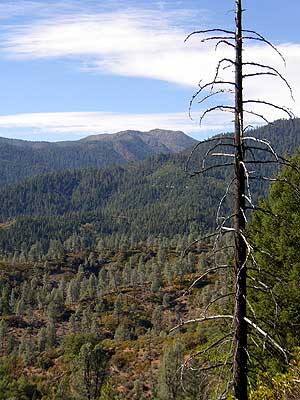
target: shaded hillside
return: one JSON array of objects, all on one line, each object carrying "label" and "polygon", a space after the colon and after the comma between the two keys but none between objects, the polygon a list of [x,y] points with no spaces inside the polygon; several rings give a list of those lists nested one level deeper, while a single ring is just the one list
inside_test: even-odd
[{"label": "shaded hillside", "polygon": [[[216,207],[224,192],[226,175],[230,173],[230,168],[211,171],[204,176],[189,178],[185,170],[188,153],[154,156],[140,163],[134,163],[97,170],[91,169],[58,172],[32,178],[24,182],[6,187],[0,191],[0,215],[2,226],[0,233],[0,245],[3,250],[11,252],[20,248],[22,243],[30,246],[37,241],[41,241],[46,248],[51,238],[56,237],[63,241],[75,232],[84,237],[88,243],[93,244],[99,234],[124,233],[142,238],[152,235],[170,236],[192,232],[196,234],[212,229],[215,225]],[[299,120],[293,121],[278,121],[271,125],[249,133],[258,137],[263,137],[272,142],[278,151],[283,154],[296,149],[300,140]],[[199,168],[199,161],[208,148],[209,144],[203,144],[190,163],[190,171]],[[252,184],[254,198],[264,194],[267,188],[265,183],[255,180]],[[262,175],[274,175],[274,164],[263,166]],[[267,154],[258,150],[257,157],[265,160]],[[228,207],[225,202],[224,207],[225,214]]]},{"label": "shaded hillside", "polygon": [[183,133],[178,131],[169,131],[156,129],[148,132],[130,131],[121,132],[114,134],[98,135],[90,136],[84,139],[76,141],[51,143],[47,142],[33,142],[11,139],[0,138],[0,184],[19,182],[25,178],[47,173],[47,172],[88,167],[94,167],[99,168],[114,164],[122,164],[129,161],[137,161],[142,160],[154,154],[167,153],[175,153],[193,145],[196,141]]},{"label": "shaded hillside", "polygon": [[[150,234],[171,236],[175,233],[181,233],[206,229],[213,224],[215,212],[211,201],[222,196],[223,180],[216,176],[212,182],[208,176],[188,181],[184,168],[186,154],[176,156],[166,155],[151,158],[142,163],[97,170],[91,169],[54,173],[31,179],[23,183],[3,189],[0,193],[0,216],[4,225],[0,233],[0,240],[5,248],[10,251],[20,246],[23,241],[29,245],[36,241],[47,241],[52,237],[59,237],[63,241],[75,231],[84,235],[91,236],[95,239],[99,233],[108,234],[115,232],[132,233],[142,238]],[[202,188],[211,185],[210,196]]]}]

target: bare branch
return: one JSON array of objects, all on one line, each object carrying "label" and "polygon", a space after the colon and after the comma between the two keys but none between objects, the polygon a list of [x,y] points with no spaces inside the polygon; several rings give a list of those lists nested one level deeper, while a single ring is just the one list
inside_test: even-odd
[{"label": "bare branch", "polygon": [[199,87],[200,87],[194,94],[191,99],[189,105],[189,116],[192,120],[191,113],[192,106],[196,97],[204,90],[209,87],[211,87],[211,91],[215,85],[220,85],[224,84],[229,85],[235,85],[235,83],[230,81],[226,81],[220,80],[218,81],[214,80],[210,82],[202,86],[201,86],[199,82]]},{"label": "bare branch", "polygon": [[[250,176],[249,179],[256,180],[262,180],[272,182],[278,182],[283,183],[289,185],[299,196],[300,194],[300,192],[299,187],[288,181],[287,179],[283,178],[275,178],[271,177],[261,176],[255,175],[257,176]],[[278,217],[278,215],[273,214],[274,216]]]},{"label": "bare branch", "polygon": [[233,316],[231,315],[215,315],[213,316],[208,316],[200,318],[193,319],[185,321],[182,321],[181,323],[174,327],[169,331],[170,333],[184,326],[195,323],[200,323],[208,321],[216,320],[229,319],[233,320]]},{"label": "bare branch", "polygon": [[300,171],[297,166],[293,164],[288,161],[281,161],[281,156],[280,159],[278,160],[248,160],[244,162],[247,164],[265,164],[270,163],[268,164],[274,163],[282,165],[287,166],[293,169],[299,174],[300,174]]},{"label": "bare branch", "polygon": [[257,319],[255,311],[247,297],[248,296],[244,296],[245,300],[246,300],[247,304],[253,315],[255,320],[257,320]]},{"label": "bare branch", "polygon": [[261,212],[267,215],[271,215],[273,217],[277,219],[278,218],[285,220],[286,219],[274,213],[270,210],[264,209],[261,207],[252,205],[251,207],[245,207],[246,210],[252,210]]},{"label": "bare branch", "polygon": [[199,282],[204,278],[210,274],[219,270],[222,269],[232,268],[232,266],[230,265],[221,265],[223,266],[219,266],[211,268],[206,271],[192,283],[188,289],[183,293],[183,297],[184,296],[189,293],[193,288]]},{"label": "bare branch", "polygon": [[[262,147],[256,146],[244,146],[245,151],[249,150],[251,153],[251,155],[255,154],[251,151],[254,150],[256,150],[266,152],[273,155],[275,157],[276,161],[278,161],[280,157],[278,156],[276,152],[270,150]],[[254,159],[255,161],[255,157],[253,157]]]},{"label": "bare branch", "polygon": [[[249,184],[249,173],[247,168],[244,162],[242,161],[239,163],[243,166],[245,175],[246,185],[248,194],[248,198],[251,205],[252,205],[252,199],[251,192]],[[246,222],[246,219],[245,220]]]},{"label": "bare branch", "polygon": [[251,110],[245,110],[244,108],[243,112],[249,114],[256,116],[262,119],[263,120],[268,124],[272,124],[271,122],[266,119],[263,115],[255,112]]},{"label": "bare branch", "polygon": [[220,140],[227,140],[232,141],[235,139],[231,136],[225,135],[218,137],[213,137],[202,141],[197,144],[198,145]]},{"label": "bare branch", "polygon": [[231,81],[218,80],[214,79],[213,81],[209,82],[202,86],[201,84],[201,80],[199,83],[199,89],[195,92],[190,101],[190,104],[189,109],[190,109],[192,105],[194,100],[202,91],[211,86],[211,90],[216,85],[226,84],[227,85],[235,85],[235,83]]},{"label": "bare branch", "polygon": [[197,171],[191,174],[190,177],[193,177],[200,174],[204,174],[203,173],[213,169],[218,168],[230,166],[235,165],[232,163],[225,163],[223,164],[219,164],[213,165],[199,171]]},{"label": "bare branch", "polygon": [[218,157],[230,157],[234,158],[235,156],[235,154],[231,153],[213,153],[210,155]]},{"label": "bare branch", "polygon": [[224,336],[220,339],[219,339],[204,349],[197,352],[188,357],[187,359],[182,366],[182,368],[186,367],[192,360],[201,355],[212,349],[225,341],[228,337],[232,336],[234,332],[230,332]]},{"label": "bare branch", "polygon": [[[233,59],[226,58],[224,58],[220,60],[219,61],[216,68],[216,72],[214,77],[213,82],[217,81],[219,73],[220,68],[223,63],[226,62],[230,64],[231,65],[236,65],[235,61],[231,60]],[[214,84],[213,86],[212,84],[212,90],[213,88]]]},{"label": "bare branch", "polygon": [[[206,366],[207,367],[197,368],[198,373],[199,372],[201,372],[210,370],[222,367],[224,367],[224,363],[218,363],[218,364]],[[226,365],[232,365],[232,362],[226,362],[225,366]]]},{"label": "bare branch", "polygon": [[201,39],[201,42],[204,43],[204,42],[218,40],[218,41],[223,40],[230,41],[228,40],[233,40],[236,38],[229,36],[213,36],[209,37]]},{"label": "bare branch", "polygon": [[256,324],[249,319],[250,318],[245,317],[245,321],[259,333],[264,337],[266,341],[268,340],[279,352],[283,354],[284,357],[287,364],[288,364],[288,356],[289,352],[278,344],[275,340],[270,337],[271,336]]},{"label": "bare branch", "polygon": [[211,238],[216,236],[219,235],[219,232],[213,232],[213,233],[206,235],[195,240],[186,247],[183,252],[183,255],[187,254],[186,253],[191,247],[197,243],[198,243]]},{"label": "bare branch", "polygon": [[234,35],[235,33],[234,31],[224,30],[226,29],[213,28],[215,29],[202,30],[194,31],[187,36],[184,41],[186,42],[191,36],[198,34],[202,34],[218,32],[223,33],[230,34]]},{"label": "bare branch", "polygon": [[252,129],[253,131],[254,127],[254,126],[250,124],[248,125],[243,129],[243,133],[245,133],[248,129]]},{"label": "bare branch", "polygon": [[[248,137],[243,137],[242,140],[243,142],[248,141],[248,140],[253,141],[266,145],[270,151],[274,156],[276,159],[277,161],[279,157],[274,149],[271,145],[269,141],[265,139],[259,139],[255,137],[247,136]],[[253,147],[251,148],[260,150],[262,148],[257,148]]]},{"label": "bare branch", "polygon": [[232,112],[234,113],[236,109],[232,106],[221,105],[217,105],[217,106],[212,107],[205,110],[202,114],[199,121],[200,127],[203,119],[207,114],[212,112],[218,110],[226,112]]},{"label": "bare branch", "polygon": [[218,47],[220,44],[225,44],[233,48],[235,48],[235,45],[226,40],[222,39],[223,40],[220,40],[216,43],[215,48],[216,51]]},{"label": "bare branch", "polygon": [[234,293],[236,292],[230,292],[219,296],[212,300],[208,303],[204,310],[204,315],[206,315],[208,310],[212,305],[218,301],[227,297],[229,297],[236,294]]},{"label": "bare branch", "polygon": [[280,57],[283,61],[285,66],[286,66],[286,61],[281,52],[268,40],[260,34],[258,32],[251,30],[243,30],[243,32],[257,35],[257,37],[249,36],[243,36],[243,40],[247,39],[250,40],[254,40],[259,41],[265,43],[273,49]]},{"label": "bare branch", "polygon": [[228,395],[227,397],[230,387],[233,386],[233,381],[228,381],[226,387],[220,396],[215,400],[226,400],[228,399]]},{"label": "bare branch", "polygon": [[[267,69],[270,71],[271,71],[277,76],[285,83],[289,90],[291,95],[291,97],[294,101],[293,92],[291,86],[281,73],[275,68],[268,65],[263,64],[259,63],[251,62],[247,62],[242,64],[245,66],[253,66],[265,69]],[[247,75],[244,75],[244,77],[247,77]]]},{"label": "bare branch", "polygon": [[279,161],[275,160],[246,160],[245,163],[250,164],[268,164],[272,163],[281,164],[285,165],[285,164]]},{"label": "bare branch", "polygon": [[232,214],[226,217],[223,217],[223,219],[222,223],[218,225],[217,230],[218,232],[218,229],[221,233],[223,229],[230,230],[234,231],[234,228],[231,227],[227,228],[224,226],[225,224],[226,223],[236,216],[238,214],[234,213],[236,214]]},{"label": "bare branch", "polygon": [[230,93],[231,93],[233,92],[229,89],[221,89],[217,91],[209,94],[201,99],[201,100],[198,101],[198,104],[200,104],[204,102],[210,98],[219,94]]},{"label": "bare branch", "polygon": [[294,114],[288,109],[284,107],[276,105],[272,103],[266,101],[260,100],[245,100],[244,99],[243,104],[253,103],[258,104],[262,104],[267,105],[274,108],[278,110],[280,110],[286,113],[291,119],[295,118]]},{"label": "bare branch", "polygon": [[219,226],[219,222],[218,222],[220,218],[220,212],[222,205],[226,198],[229,192],[231,186],[236,179],[235,176],[228,184],[224,194],[219,203],[216,216],[216,222]]},{"label": "bare branch", "polygon": [[235,83],[231,81],[218,80],[214,80],[200,87],[199,92],[200,92],[208,87],[214,85],[212,86],[224,84],[235,86],[236,85]]},{"label": "bare branch", "polygon": [[208,150],[204,156],[202,162],[202,167],[204,170],[205,166],[205,161],[207,158],[211,153],[213,151],[219,147],[224,146],[233,147],[233,148],[237,147],[235,145],[230,143],[231,144],[223,143],[218,143],[209,149]]},{"label": "bare branch", "polygon": [[248,73],[243,75],[244,80],[246,78],[261,76],[278,76],[274,73],[272,72],[258,72],[254,73]]},{"label": "bare branch", "polygon": [[225,250],[231,248],[231,249],[235,247],[232,245],[227,245],[229,246],[225,246],[218,248],[214,248],[213,252],[212,253],[212,254],[207,255],[207,259],[214,257],[216,254],[217,253]]},{"label": "bare branch", "polygon": [[272,279],[274,279],[279,282],[283,284],[287,284],[288,282],[288,280],[284,280],[280,278],[276,275],[271,273],[271,272],[257,268],[251,267],[247,267],[247,270],[250,271],[255,271],[261,274],[272,277]]},{"label": "bare branch", "polygon": [[[187,168],[190,161],[193,155],[196,151],[200,145],[211,142],[222,140],[226,140],[233,141],[233,138],[231,137],[226,137],[225,135],[222,137],[218,137],[212,138],[199,142],[195,145],[190,153],[185,166],[185,171],[187,171]],[[226,145],[225,142],[224,145]]]}]

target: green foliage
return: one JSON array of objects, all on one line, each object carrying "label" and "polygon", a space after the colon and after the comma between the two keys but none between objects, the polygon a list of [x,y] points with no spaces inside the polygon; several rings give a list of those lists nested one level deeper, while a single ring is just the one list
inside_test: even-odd
[{"label": "green foliage", "polygon": [[261,203],[260,207],[267,212],[259,211],[255,214],[250,227],[250,236],[255,248],[260,249],[254,254],[262,272],[257,271],[253,274],[256,279],[262,280],[269,289],[265,291],[251,291],[252,302],[257,305],[259,317],[266,323],[265,327],[269,330],[273,328],[273,335],[284,339],[285,345],[290,348],[299,344],[300,336],[300,292],[299,288],[300,272],[300,256],[299,252],[300,232],[300,199],[299,195],[300,177],[298,170],[300,163],[300,153],[290,160],[294,167],[286,167],[279,175],[279,179],[271,186],[269,198]]},{"label": "green foliage", "polygon": [[12,139],[0,138],[0,181],[1,185],[12,182],[17,182],[27,177],[39,175],[54,171],[92,167],[98,168],[109,165],[122,164],[127,161],[138,160],[142,160],[151,155],[161,153],[168,153],[177,152],[193,145],[194,140],[180,132],[165,131],[159,130],[153,130],[148,133],[143,133],[136,131],[129,131],[121,132],[115,135],[107,135],[91,136],[85,139],[74,141],[50,143],[44,142],[32,142]]},{"label": "green foliage", "polygon": [[110,357],[108,352],[104,350],[100,344],[93,345],[93,344],[89,342],[82,345],[78,355],[74,361],[73,366],[73,386],[79,398],[77,399],[98,400],[100,396],[102,387],[104,383],[107,373],[107,365]]},{"label": "green foliage", "polygon": [[256,389],[251,391],[249,396],[249,400],[298,400],[300,397],[300,379],[299,381],[300,371],[299,360],[295,359],[292,363],[291,361],[289,368],[287,372],[273,375],[266,373],[260,375],[258,383]]},{"label": "green foliage", "polygon": [[35,385],[29,382],[28,381],[25,376],[16,377],[12,368],[15,363],[14,356],[2,358],[0,362],[0,400],[34,400],[41,399],[41,394]]},{"label": "green foliage", "polygon": [[92,334],[76,334],[74,335],[70,335],[66,336],[63,343],[64,353],[65,357],[70,360],[72,360],[79,355],[82,346],[88,343],[94,345],[96,345],[97,341],[96,335]]},{"label": "green foliage", "polygon": [[181,369],[180,368],[183,362],[183,346],[179,342],[175,342],[175,343],[166,349],[163,355],[159,372],[158,377],[157,395],[160,400],[179,400],[184,398],[184,395],[181,383],[180,374]]},{"label": "green foliage", "polygon": [[[223,195],[225,179],[229,172],[224,169],[208,173],[206,177],[197,177],[191,183],[187,178],[184,168],[186,163],[187,153],[162,155],[149,158],[142,163],[99,169],[71,169],[86,166],[99,167],[98,163],[68,164],[60,164],[50,158],[56,172],[36,176],[17,184],[4,187],[0,191],[0,218],[5,222],[0,231],[0,249],[5,254],[9,253],[22,261],[40,259],[41,248],[43,254],[47,253],[51,239],[61,241],[68,250],[94,246],[99,240],[99,235],[108,235],[115,233],[130,235],[144,239],[150,235],[162,235],[170,237],[176,234],[198,233],[213,229],[215,224],[215,208],[211,205],[217,203]],[[252,133],[259,137],[263,137],[271,141],[278,152],[282,154],[286,152],[292,154],[300,143],[300,125],[299,120],[292,121],[278,121],[271,126],[263,127]],[[191,170],[198,168],[200,159],[207,150],[207,145],[202,145],[189,164]],[[251,184],[255,197],[266,193],[268,186],[255,181]],[[274,172],[274,165],[268,166],[264,164],[257,172],[268,176]],[[164,264],[164,252],[163,247],[158,250],[158,263]],[[61,251],[53,251],[50,245],[50,255],[60,257]],[[258,150],[257,157],[262,160],[265,154]],[[225,209],[229,208],[229,203],[224,202]],[[60,146],[53,145],[59,152]],[[76,153],[76,157],[80,157],[82,153]],[[41,173],[49,171],[46,167]],[[208,186],[210,190],[202,190]],[[183,246],[179,244],[178,249]]]}]

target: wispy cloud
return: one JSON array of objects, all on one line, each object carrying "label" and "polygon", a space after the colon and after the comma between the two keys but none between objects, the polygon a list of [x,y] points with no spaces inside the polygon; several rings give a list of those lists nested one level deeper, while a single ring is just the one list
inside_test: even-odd
[{"label": "wispy cloud", "polygon": [[208,119],[206,124],[199,128],[198,121],[191,121],[186,113],[128,114],[121,114],[109,112],[66,112],[64,113],[40,113],[9,115],[0,116],[0,135],[12,137],[14,132],[18,137],[18,131],[30,129],[34,138],[42,140],[52,138],[51,140],[61,140],[61,136],[71,139],[75,137],[80,138],[92,134],[114,133],[120,131],[129,129],[145,131],[157,128],[176,130],[181,130],[188,134],[198,138],[202,138],[206,136],[209,131],[212,134],[219,131],[225,132],[231,130],[228,116],[220,114],[216,121],[215,116]]},{"label": "wispy cloud", "polygon": [[[204,80],[212,76],[217,59],[231,53],[222,48],[220,52],[213,52],[211,46],[200,43],[200,36],[194,36],[187,44],[183,41],[190,30],[183,22],[183,16],[188,21],[191,16],[188,10],[161,11],[147,8],[124,9],[112,11],[93,9],[93,12],[83,12],[76,2],[64,2],[64,12],[59,7],[55,16],[51,15],[56,7],[50,7],[48,18],[39,18],[35,21],[22,25],[15,25],[6,30],[2,35],[2,53],[10,57],[35,59],[42,58],[74,57],[84,71],[96,71],[128,76],[138,76],[164,80],[184,85],[195,86],[200,78]],[[252,58],[269,63],[274,60],[274,56],[265,45],[249,47],[249,53]],[[293,61],[300,61],[300,53],[298,44],[289,44],[282,47],[287,56],[288,66],[291,56]],[[28,2],[32,9],[40,8],[42,3],[36,2]],[[293,83],[295,76],[290,68],[288,72]],[[19,10],[18,3],[14,2],[10,6]]]},{"label": "wispy cloud", "polygon": [[[106,8],[93,7],[93,11],[84,11],[78,2],[64,2],[65,11],[56,13],[51,6],[49,14],[29,24],[17,25],[8,28],[2,35],[1,54],[18,59],[40,59],[69,57],[73,59],[76,66],[84,72],[93,72],[162,80],[177,84],[197,88],[198,80],[209,81],[213,77],[218,59],[232,56],[231,51],[221,46],[217,52],[213,51],[210,45],[201,43],[199,36],[194,36],[185,44],[184,39],[189,30],[182,22],[183,16],[188,20],[189,10],[163,10],[137,7],[133,10],[121,7],[116,11]],[[287,69],[284,70],[276,53],[265,45],[250,45],[245,56],[250,60],[275,66],[286,76],[294,90],[295,103],[291,102],[289,90],[277,79],[268,77],[250,78],[245,83],[246,95],[250,98],[270,101],[292,108],[296,114],[300,114],[300,77],[297,69],[300,64],[300,44],[296,43],[278,45],[287,59]],[[39,130],[43,121],[51,122],[48,128],[56,131],[69,129],[70,124],[58,126],[50,119],[58,117],[59,121],[71,119],[76,121],[73,127],[77,133],[82,129],[91,132],[96,132],[103,127],[104,131],[113,131],[126,128],[148,129],[150,118],[155,118],[152,113],[145,117],[146,128],[138,116],[120,117],[123,126],[116,126],[119,117],[113,114],[101,113],[69,113],[65,114],[31,114],[23,116],[23,123],[39,118]],[[217,113],[205,120],[202,130],[211,131],[217,126],[226,131],[230,117]],[[187,119],[185,123],[179,121],[178,116],[183,114],[174,114],[169,120],[164,113],[164,118],[158,117],[156,127],[168,122],[170,129],[181,124],[186,132],[194,132],[200,128],[194,124],[192,129]],[[254,104],[247,109],[263,114],[271,121],[286,115],[267,106],[261,107],[258,111]],[[221,72],[226,79],[233,79],[229,68]],[[12,2],[11,12],[19,12],[18,2]],[[39,13],[38,2],[33,1],[28,3]],[[251,114],[246,122],[259,122]],[[195,108],[195,115],[201,115],[202,104],[200,109]],[[0,117],[0,124],[4,123],[10,117]],[[114,122],[109,130],[113,115]],[[176,115],[176,123],[171,119]],[[82,127],[78,120],[84,121]]]},{"label": "wispy cloud", "polygon": [[[208,51],[206,46],[201,48],[195,40],[191,46],[185,45],[184,40],[188,31],[181,23],[184,16],[188,20],[191,16],[187,10],[166,11],[162,14],[159,10],[136,8],[118,11],[85,13],[79,12],[72,14],[64,13],[28,24],[11,26],[2,36],[2,54],[14,58],[31,59],[73,57],[84,71],[95,71],[126,76],[135,76],[165,80],[183,85],[195,85],[199,78],[199,71],[204,61],[209,65],[217,57]],[[207,67],[201,72],[206,73]]]}]

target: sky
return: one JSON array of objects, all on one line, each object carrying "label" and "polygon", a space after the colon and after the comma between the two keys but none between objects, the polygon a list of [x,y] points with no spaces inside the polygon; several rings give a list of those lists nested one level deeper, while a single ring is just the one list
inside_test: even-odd
[{"label": "sky", "polygon": [[[233,57],[233,49],[221,44],[216,51],[213,42],[201,42],[205,35],[195,34],[185,41],[188,34],[194,31],[213,28],[234,29],[234,0],[62,0],[2,0],[0,4],[0,136],[19,139],[56,141],[63,140],[76,140],[91,134],[112,133],[129,129],[146,131],[157,128],[180,130],[198,139],[204,139],[216,133],[232,131],[232,113],[217,111],[209,114],[200,122],[200,118],[205,108],[220,104],[232,104],[231,86],[222,85],[223,92],[200,104],[195,100],[189,116],[189,103],[199,84],[211,81],[214,77],[218,60]],[[293,90],[293,100],[288,86],[278,77],[267,75],[247,78],[244,83],[245,99],[271,102],[292,110],[295,116],[300,116],[300,29],[297,24],[300,13],[300,0],[289,0],[287,4],[278,0],[244,0],[244,28],[257,31],[273,43],[284,56],[286,67],[278,54],[269,46],[258,41],[245,41],[244,61],[270,65],[280,72],[288,81]],[[268,121],[287,117],[286,113],[266,105],[247,104],[248,110],[265,116]],[[255,126],[266,123],[259,117],[249,113],[245,115],[246,123]],[[232,68],[220,69],[220,79],[232,80]],[[244,73],[258,72],[251,66],[247,66]]]}]

